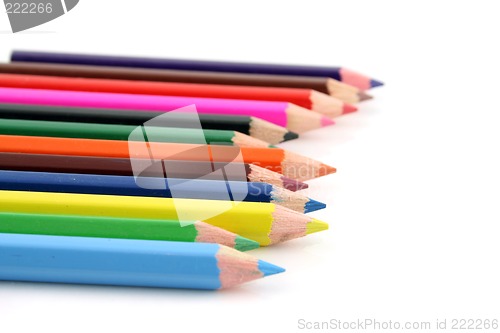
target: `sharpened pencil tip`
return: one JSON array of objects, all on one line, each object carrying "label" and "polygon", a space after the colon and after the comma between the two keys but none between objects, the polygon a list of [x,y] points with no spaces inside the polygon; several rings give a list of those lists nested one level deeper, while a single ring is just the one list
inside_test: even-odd
[{"label": "sharpened pencil tip", "polygon": [[309,201],[305,204],[304,211],[306,213],[307,213],[319,210],[326,208],[326,204],[316,200],[309,198]]},{"label": "sharpened pencil tip", "polygon": [[355,112],[359,109],[355,106],[350,104],[345,103],[343,107],[343,113],[341,114],[346,114],[354,112]]},{"label": "sharpened pencil tip", "polygon": [[370,95],[363,91],[359,91],[358,93],[358,97],[360,101],[364,101],[368,100],[373,99],[373,96]]},{"label": "sharpened pencil tip", "polygon": [[260,247],[259,243],[250,239],[243,237],[242,237],[238,235],[235,239],[235,249],[239,250],[240,251],[247,251],[255,249]]},{"label": "sharpened pencil tip", "polygon": [[280,273],[285,272],[285,269],[262,260],[259,260],[258,263],[259,270],[262,272],[264,277]]},{"label": "sharpened pencil tip", "polygon": [[318,232],[326,230],[328,230],[329,226],[327,223],[320,220],[314,219],[313,218],[311,222],[307,224],[307,235]]},{"label": "sharpened pencil tip", "polygon": [[296,192],[296,191],[309,188],[308,187],[308,184],[301,182],[297,180],[292,179],[285,177],[281,177],[282,183],[283,184],[282,187],[290,191]]},{"label": "sharpened pencil tip", "polygon": [[371,88],[380,87],[378,86],[383,86],[384,84],[383,82],[373,79],[372,80],[371,78],[370,83]]},{"label": "sharpened pencil tip", "polygon": [[309,185],[306,183],[299,181],[297,181],[297,190],[301,190],[309,188]]},{"label": "sharpened pencil tip", "polygon": [[294,132],[290,131],[286,133],[283,138],[283,141],[287,141],[292,140],[299,138],[299,134],[298,134]]},{"label": "sharpened pencil tip", "polygon": [[332,125],[336,124],[335,123],[332,119],[324,116],[321,119],[321,126],[324,127]]},{"label": "sharpened pencil tip", "polygon": [[337,171],[336,168],[333,167],[325,164],[321,164],[321,166],[318,170],[318,176],[323,176],[335,173]]}]

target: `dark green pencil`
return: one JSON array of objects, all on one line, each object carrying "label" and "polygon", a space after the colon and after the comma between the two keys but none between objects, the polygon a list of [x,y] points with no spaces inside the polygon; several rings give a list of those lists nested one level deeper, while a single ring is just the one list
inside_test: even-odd
[{"label": "dark green pencil", "polygon": [[[92,139],[115,140],[128,140],[132,132],[138,128],[138,126],[107,124],[47,121],[31,120],[5,119],[0,119],[0,134],[7,135],[37,136]],[[236,145],[243,147],[274,147],[266,142],[235,131],[219,130],[210,130],[206,129],[202,130],[189,128],[161,127],[148,126],[146,130],[149,141],[154,142],[188,143],[211,144]]]},{"label": "dark green pencil", "polygon": [[[0,104],[0,118],[65,122],[111,124],[137,126],[147,123],[153,126],[193,128],[193,115],[178,114],[169,114],[167,124],[162,120],[149,121],[158,116],[158,112],[142,110],[139,112],[131,110],[115,109],[89,108],[54,106],[15,104]],[[283,141],[296,139],[299,135],[289,131],[285,128],[255,117],[212,114],[198,114],[200,124],[203,129],[236,131],[275,145]]]}]

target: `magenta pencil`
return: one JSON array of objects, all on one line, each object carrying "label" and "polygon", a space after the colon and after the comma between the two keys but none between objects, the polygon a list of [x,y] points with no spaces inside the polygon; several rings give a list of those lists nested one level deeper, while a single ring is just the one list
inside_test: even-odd
[{"label": "magenta pencil", "polygon": [[176,110],[191,105],[195,105],[198,113],[207,114],[241,115],[257,117],[287,128],[292,131],[299,133],[333,124],[332,120],[321,115],[290,103],[282,102],[276,102],[204,98],[160,96],[88,92],[76,92],[36,89],[0,88],[0,103],[29,104],[59,106],[84,107],[122,109],[138,111],[153,111],[166,112]]}]

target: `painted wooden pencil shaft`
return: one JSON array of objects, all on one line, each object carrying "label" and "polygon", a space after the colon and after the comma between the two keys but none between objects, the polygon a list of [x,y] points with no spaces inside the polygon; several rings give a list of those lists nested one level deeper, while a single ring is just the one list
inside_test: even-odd
[{"label": "painted wooden pencil shaft", "polygon": [[[0,134],[5,134],[35,136],[99,139],[110,140],[134,140],[132,133],[139,127],[122,125],[62,122],[8,119],[0,119]],[[269,143],[248,136],[244,134],[232,131],[181,128],[169,127],[149,126],[147,130],[149,137],[158,142],[187,143],[212,144],[235,145],[245,147],[273,147]]]},{"label": "painted wooden pencil shaft", "polygon": [[278,102],[220,99],[211,98],[177,97],[107,93],[63,91],[37,89],[0,88],[0,103],[30,104],[83,107],[112,108],[120,108],[132,110],[155,111],[165,113],[175,111],[184,113],[187,106],[196,106],[196,113],[251,116],[260,118],[298,133],[334,124],[334,122],[329,118],[292,104],[284,102]]},{"label": "painted wooden pencil shaft", "polygon": [[0,233],[28,234],[108,238],[153,240],[216,243],[235,248],[243,252],[260,247],[258,243],[229,232],[223,229],[212,226],[203,222],[197,221],[182,224],[174,220],[137,219],[89,216],[43,214],[0,213]]},{"label": "painted wooden pencil shaft", "polygon": [[115,79],[137,81],[170,82],[205,84],[214,84],[230,86],[280,87],[287,88],[309,89],[331,95],[347,103],[356,103],[373,97],[355,87],[328,77],[256,74],[205,71],[152,69],[120,67],[63,64],[47,63],[13,62],[8,64],[0,64],[0,73],[39,75],[61,77],[73,77]]},{"label": "painted wooden pencil shaft", "polygon": [[[158,119],[158,112],[143,111],[139,112],[133,110],[93,108],[61,107],[61,106],[0,103],[0,118],[9,119],[87,123],[123,125],[138,126],[146,123],[150,126],[186,128],[201,128],[211,130],[236,131],[273,144],[298,138],[298,134],[289,131],[285,128],[271,123],[258,118],[245,116],[234,116],[211,114],[198,114],[199,123],[193,121],[192,116],[178,113],[170,113],[168,119]],[[154,117],[156,121],[150,122]]]},{"label": "painted wooden pencil shaft", "polygon": [[[229,164],[235,162],[251,163],[282,174],[287,177],[303,181],[327,175],[336,172],[335,168],[303,156],[291,152],[276,148],[237,147],[220,145],[209,145],[153,142],[145,138],[142,131],[135,131],[137,141],[100,140],[92,139],[41,137],[0,135],[0,152],[40,154],[51,154],[121,158],[131,158],[140,162],[139,169],[143,169],[151,166],[152,161],[163,161],[166,177],[175,178],[181,178],[177,175],[177,171],[167,166],[169,160],[174,160],[212,162]],[[141,138],[147,142],[141,142]]]},{"label": "painted wooden pencil shaft", "polygon": [[114,239],[10,234],[0,234],[0,280],[107,285],[217,290],[285,271],[283,269],[232,249],[216,244]]},{"label": "painted wooden pencil shaft", "polygon": [[0,190],[0,212],[31,214],[51,214],[97,216],[126,218],[159,219],[186,221],[200,220],[256,241],[265,246],[308,235],[329,228],[326,223],[278,205],[267,203],[183,199],[78,194],[14,191],[6,191]]},{"label": "painted wooden pencil shaft", "polygon": [[89,65],[94,65],[147,68],[189,70],[226,72],[235,73],[250,73],[267,74],[330,77],[337,80],[357,87],[363,90],[383,85],[383,83],[361,74],[341,67],[335,67],[299,65],[272,64],[260,63],[226,62],[199,60],[179,59],[157,58],[114,56],[79,54],[57,53],[29,51],[13,51],[11,58],[12,61],[44,62],[49,63],[63,63]]},{"label": "painted wooden pencil shaft", "polygon": [[62,90],[71,91],[103,92],[168,96],[197,97],[245,100],[278,101],[292,103],[298,106],[332,117],[355,111],[357,108],[331,96],[315,91],[303,89],[268,87],[251,87],[178,83],[171,83],[102,79],[80,78],[70,78],[47,76],[12,74],[6,74],[0,73],[0,87]]},{"label": "painted wooden pencil shaft", "polygon": [[[0,168],[5,170],[68,173],[134,176],[133,166],[140,162],[133,159],[61,155],[16,153],[6,153],[0,152]],[[302,182],[285,177],[278,173],[251,164],[231,163],[215,163],[195,161],[168,161],[169,167],[175,170],[177,178],[215,180],[220,179],[220,172],[223,172],[227,181],[242,181],[242,171],[246,176],[246,182],[264,182],[293,191],[309,188],[307,184]],[[162,162],[153,162],[150,167],[143,170],[139,176],[143,177],[165,177],[164,172],[161,166]]]},{"label": "painted wooden pencil shaft", "polygon": [[[150,177],[142,179],[130,176],[117,176],[32,172],[25,172],[0,170],[0,189],[5,190],[50,192],[69,193],[117,195],[154,197],[199,199],[214,200],[231,200],[231,198],[251,202],[268,202],[275,203],[299,212],[307,213],[327,207],[322,203],[308,198],[298,193],[291,192],[266,183],[254,182],[194,179],[164,178],[154,178]],[[246,178],[243,173],[242,179]]]}]

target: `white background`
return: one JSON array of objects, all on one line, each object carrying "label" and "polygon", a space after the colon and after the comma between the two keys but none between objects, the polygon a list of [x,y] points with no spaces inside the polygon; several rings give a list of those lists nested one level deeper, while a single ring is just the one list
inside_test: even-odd
[{"label": "white background", "polygon": [[175,332],[192,331],[245,332],[298,332],[298,320],[319,321],[372,318],[382,321],[432,321],[450,319],[500,319],[499,224],[500,169],[499,152],[500,126],[499,89],[500,67],[498,1],[247,1],[115,1],[82,0],[76,8],[57,20],[23,33],[12,34],[5,13],[0,14],[0,59],[6,61],[12,48],[176,57],[330,65],[342,65],[368,74],[387,83],[385,87],[372,90],[377,99],[363,104],[359,113],[340,118],[334,127],[307,133],[299,140],[285,144],[286,148],[337,166],[339,173],[311,182],[310,196],[328,203],[329,208],[313,215],[331,223],[330,231],[253,252],[261,258],[288,268],[286,273],[222,292],[210,292],[14,283],[0,282],[0,332]]}]

